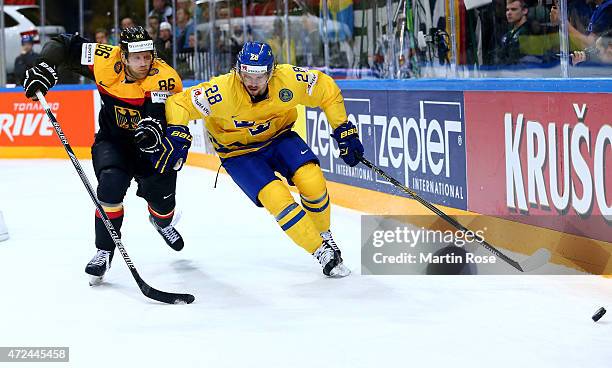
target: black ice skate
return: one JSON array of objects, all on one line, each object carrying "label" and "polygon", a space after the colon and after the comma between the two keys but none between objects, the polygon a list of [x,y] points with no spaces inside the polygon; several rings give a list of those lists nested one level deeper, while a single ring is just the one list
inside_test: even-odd
[{"label": "black ice skate", "polygon": [[85,272],[91,276],[89,284],[93,286],[97,285],[101,283],[106,272],[110,268],[113,255],[113,251],[101,250],[99,248],[96,254],[90,261],[85,268]]},{"label": "black ice skate", "polygon": [[321,245],[313,254],[317,259],[323,268],[323,272],[326,276],[338,278],[348,276],[351,271],[343,263],[341,252],[334,241],[330,231],[321,233],[323,240]]},{"label": "black ice skate", "polygon": [[178,217],[174,219],[171,224],[166,227],[162,228],[156,223],[152,215],[148,216],[150,221],[157,231],[163,238],[169,247],[176,251],[180,251],[184,246],[184,242],[182,237],[174,227],[174,224],[178,221]]}]

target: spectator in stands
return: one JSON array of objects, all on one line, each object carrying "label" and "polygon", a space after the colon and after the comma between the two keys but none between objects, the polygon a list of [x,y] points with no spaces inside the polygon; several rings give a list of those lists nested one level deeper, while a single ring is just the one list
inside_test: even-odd
[{"label": "spectator in stands", "polygon": [[[284,26],[282,20],[278,17],[274,22],[273,31],[270,38],[269,37],[266,41],[270,46],[273,51],[273,53],[278,59],[290,64],[294,65],[296,64],[296,60],[295,43],[293,39],[286,39],[283,32]],[[290,51],[291,59],[286,61],[286,52],[287,42],[289,42]],[[233,55],[238,51],[234,51],[236,45],[232,42],[232,50],[230,51]]]},{"label": "spectator in stands", "polygon": [[95,39],[96,43],[105,44],[109,44],[109,35],[107,30],[103,28],[97,28],[95,32]]},{"label": "spectator in stands", "polygon": [[506,18],[511,29],[502,37],[497,59],[499,64],[518,64],[522,56],[520,49],[520,37],[525,36],[529,34],[529,29],[527,21],[528,8],[524,0],[507,0],[506,5]]},{"label": "spectator in stands", "polygon": [[170,65],[172,65],[172,26],[167,22],[161,22],[159,29],[159,37],[155,41],[155,48],[158,56],[163,60]]},{"label": "spectator in stands", "polygon": [[21,36],[21,43],[22,47],[21,54],[15,59],[14,64],[14,73],[17,84],[21,84],[25,76],[25,71],[30,68],[34,66],[39,55],[38,53],[33,52],[33,36],[29,34],[26,34]]},{"label": "spectator in stands", "polygon": [[[592,0],[567,0],[567,7],[568,19],[571,25],[582,34],[586,34],[589,22],[593,12],[592,7],[587,2]],[[550,20],[553,25],[559,25],[559,0],[554,0],[550,12]]]},{"label": "spectator in stands", "polygon": [[120,24],[120,28],[121,30],[133,27],[137,26],[136,25],[132,18],[128,17],[125,17],[121,19]]},{"label": "spectator in stands", "polygon": [[587,31],[591,35],[595,35],[595,37],[602,35],[608,31],[612,30],[612,0],[594,0],[596,8],[591,17]]},{"label": "spectator in stands", "polygon": [[148,19],[149,25],[147,30],[152,39],[154,40],[158,38],[159,31],[159,27],[160,23],[158,18],[155,16],[149,16]]},{"label": "spectator in stands", "polygon": [[160,22],[172,22],[172,18],[173,12],[172,8],[166,0],[153,0],[153,9],[149,12],[148,16],[156,16]]},{"label": "spectator in stands", "polygon": [[193,11],[195,4],[193,1],[187,0],[177,0],[177,12],[179,8],[180,9],[183,9],[187,11],[192,14],[193,14]]},{"label": "spectator in stands", "polygon": [[180,52],[185,52],[185,49],[189,49],[189,36],[194,33],[194,29],[193,20],[189,11],[183,8],[179,8],[176,12],[176,27],[175,34],[177,45],[177,50]]},{"label": "spectator in stands", "polygon": [[[577,42],[580,47],[587,48],[593,45],[599,36],[611,30],[612,30],[612,0],[586,0],[587,4],[591,3],[595,3],[595,9],[590,18],[586,33],[582,32],[578,29],[570,22],[568,25],[568,30],[571,41]],[[556,25],[559,24],[559,10],[557,6],[552,6],[550,14],[551,22]]]}]

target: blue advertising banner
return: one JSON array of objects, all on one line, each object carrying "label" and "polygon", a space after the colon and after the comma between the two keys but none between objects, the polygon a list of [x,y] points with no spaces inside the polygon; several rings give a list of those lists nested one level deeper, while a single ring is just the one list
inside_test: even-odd
[{"label": "blue advertising banner", "polygon": [[[454,208],[467,209],[465,126],[463,92],[445,91],[383,91],[347,90],[343,92],[349,120],[358,127],[365,150],[365,156],[388,173],[429,201]],[[329,180],[392,194],[408,195],[401,192],[361,164],[351,168],[339,158],[339,150],[331,135],[331,131],[324,113],[318,109],[306,108],[306,122],[308,143],[320,161],[322,169]]]}]

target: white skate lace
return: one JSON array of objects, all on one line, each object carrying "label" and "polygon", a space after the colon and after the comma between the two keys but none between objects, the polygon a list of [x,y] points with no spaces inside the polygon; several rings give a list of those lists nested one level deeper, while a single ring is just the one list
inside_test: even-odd
[{"label": "white skate lace", "polygon": [[176,242],[179,238],[180,237],[178,233],[178,232],[175,231],[174,227],[171,225],[159,230],[166,239],[172,243]]},{"label": "white skate lace", "polygon": [[106,264],[108,258],[110,253],[109,251],[101,250],[99,250],[94,257],[90,263],[101,266]]},{"label": "white skate lace", "polygon": [[325,240],[323,245],[317,249],[315,253],[315,257],[319,260],[320,264],[323,266],[327,265],[334,257],[334,251],[327,241],[328,240]]},{"label": "white skate lace", "polygon": [[155,228],[160,231],[164,238],[168,240],[172,244],[177,241],[180,237],[177,231],[175,231],[174,227],[178,222],[181,217],[182,211],[176,210],[170,225],[162,229],[155,221],[151,215],[150,220]]},{"label": "white skate lace", "polygon": [[322,232],[321,235],[324,240],[333,250],[338,251],[339,251],[339,249],[334,240],[330,231],[326,231],[328,232]]}]

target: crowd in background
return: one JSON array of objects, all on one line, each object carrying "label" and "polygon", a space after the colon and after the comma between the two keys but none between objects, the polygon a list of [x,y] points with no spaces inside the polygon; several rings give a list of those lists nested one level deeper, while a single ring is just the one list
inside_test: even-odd
[{"label": "crowd in background", "polygon": [[[543,6],[541,1],[527,0],[506,0],[505,13],[508,29],[501,37],[501,42],[494,55],[489,55],[489,63],[500,65],[539,62],[545,63],[559,61],[559,44],[558,29],[560,22],[560,8],[558,0],[553,0],[552,4],[548,7]],[[570,52],[587,50],[590,56],[589,62],[606,62],[606,50],[597,48],[596,41],[601,38],[599,45],[603,45],[604,38],[609,38],[612,27],[612,0],[568,0],[567,5],[569,44]]]},{"label": "crowd in background", "polygon": [[[140,24],[130,17],[125,17],[120,20],[120,30],[137,25],[145,26],[149,34],[154,41],[158,56],[172,66],[173,60],[172,56],[173,48],[173,20],[174,12],[168,1],[164,0],[152,0],[152,8],[147,16],[147,23]],[[195,8],[195,2],[187,0],[178,0],[176,12],[176,26],[174,30],[174,35],[176,42],[176,52],[181,53],[194,51],[194,33],[195,29],[192,15]],[[95,42],[108,44],[117,45],[114,35],[104,28],[99,28],[95,30]]]},{"label": "crowd in background", "polygon": [[[167,0],[153,0],[151,10],[147,16],[148,25],[146,29],[155,43],[158,56],[172,66],[173,62],[172,54],[173,50],[173,17],[175,13]],[[194,33],[195,29],[192,15],[195,8],[195,2],[187,0],[177,0],[176,19],[176,25],[174,32],[177,53],[194,52]],[[20,85],[26,69],[33,65],[38,57],[38,53],[33,51],[34,38],[29,34],[23,34],[21,41],[22,49],[20,54],[14,61],[14,71],[9,80]],[[95,29],[89,39],[97,43],[117,45],[118,41],[112,28],[100,28]],[[137,25],[145,27],[146,23],[137,21],[130,16],[120,18],[119,33],[123,29]],[[78,83],[78,79],[63,70],[60,74],[61,83]]]},{"label": "crowd in background", "polygon": [[[413,7],[411,11],[415,19],[413,28],[405,37],[402,43],[417,46],[401,55],[402,78],[430,76],[423,72],[428,67],[450,64],[451,49],[455,46],[455,62],[459,70],[468,71],[468,76],[489,76],[560,77],[561,46],[560,37],[560,5],[558,0],[522,0],[456,1],[454,12],[456,28],[451,32],[448,8],[445,10],[445,0],[407,0]],[[575,67],[571,70],[576,71],[585,66],[602,66],[598,77],[610,72],[610,56],[612,49],[607,48],[609,33],[612,28],[612,0],[567,0],[567,18],[564,24],[568,27],[570,61]],[[456,43],[451,45],[451,33]]]},{"label": "crowd in background", "polygon": [[[449,19],[444,0],[393,0],[395,52],[389,52],[391,45],[386,32],[387,20],[380,16],[371,21],[372,11],[386,16],[383,5],[363,0],[328,0],[329,18],[332,23],[328,24],[329,58],[328,67],[350,71],[339,77],[351,77],[350,70],[373,70],[369,76],[385,78],[393,77],[406,78],[432,76],[422,71],[429,67],[449,65],[451,53]],[[456,5],[455,58],[456,65],[487,70],[516,70],[521,68],[558,66],[560,61],[559,25],[561,20],[558,0],[491,0],[473,8],[466,8],[475,1],[458,0]],[[228,19],[242,16],[241,1],[217,1],[215,26],[208,24],[208,7],[211,2],[200,1],[198,6],[194,0],[176,0],[176,10],[170,0],[150,0],[150,13],[145,15],[120,17],[120,29],[136,25],[146,26],[149,34],[154,41],[158,56],[174,67],[185,77],[194,78],[194,53],[196,38],[199,52],[203,54],[213,47],[215,55],[216,69],[213,73],[225,72],[229,69],[242,42],[242,22],[237,20],[225,31],[218,26]],[[290,18],[288,33],[284,31],[282,1],[251,0],[248,7],[249,18],[248,37],[269,43],[280,61],[309,66],[322,67],[324,62],[321,0],[289,0]],[[612,0],[567,0],[569,47],[572,65],[612,64]],[[22,40],[22,53],[15,61],[15,77],[18,81],[23,71],[37,56],[32,50],[31,41],[27,37]],[[110,28],[96,28],[88,37],[96,42],[117,45],[115,35],[119,33]],[[390,75],[391,58],[399,59],[399,74]],[[216,40],[210,47],[209,32],[214,28],[217,33]],[[64,76],[64,82],[70,82],[69,76]],[[289,58],[284,57],[288,49]]]}]

